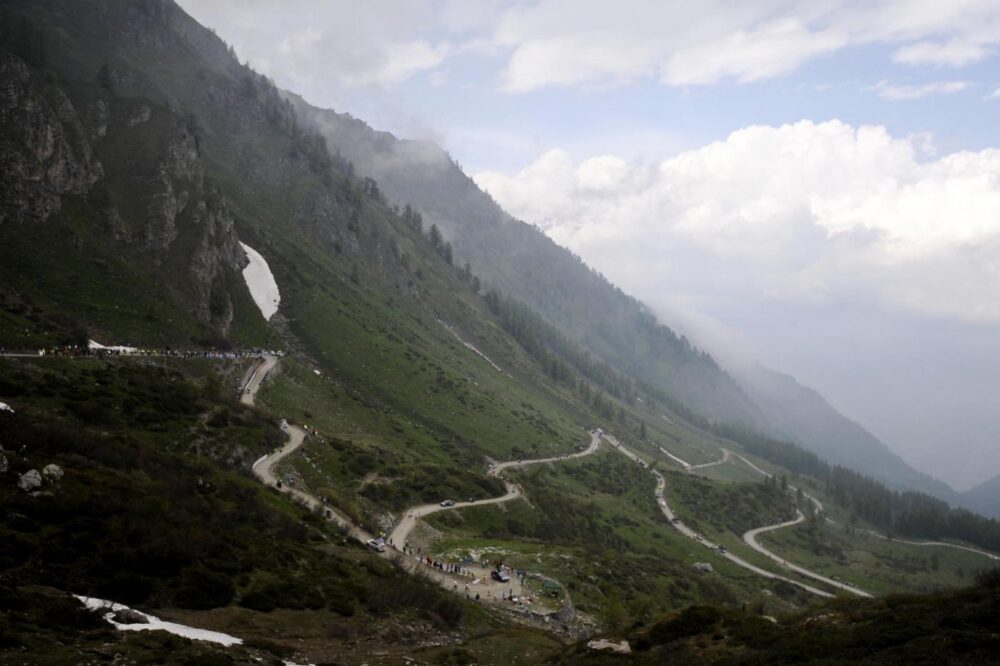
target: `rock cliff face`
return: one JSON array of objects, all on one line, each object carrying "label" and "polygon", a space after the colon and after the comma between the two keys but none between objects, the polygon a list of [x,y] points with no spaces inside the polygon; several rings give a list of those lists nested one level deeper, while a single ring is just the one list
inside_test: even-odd
[{"label": "rock cliff face", "polygon": [[235,229],[234,220],[217,186],[206,178],[194,119],[180,116],[165,105],[113,93],[110,83],[81,93],[74,87],[76,98],[16,55],[0,51],[0,165],[0,189],[4,194],[0,207],[0,226],[15,234],[19,225],[69,224],[59,216],[67,196],[85,202],[85,209],[92,213],[92,228],[75,228],[73,233],[106,235],[108,242],[148,263],[196,319],[225,337],[234,317],[229,283],[247,261]]},{"label": "rock cliff face", "polygon": [[14,221],[42,222],[60,209],[62,194],[84,195],[104,173],[86,138],[86,133],[72,102],[59,88],[39,84],[28,65],[16,55],[0,52],[0,165],[0,189],[4,194],[4,203],[0,208],[0,225]]}]

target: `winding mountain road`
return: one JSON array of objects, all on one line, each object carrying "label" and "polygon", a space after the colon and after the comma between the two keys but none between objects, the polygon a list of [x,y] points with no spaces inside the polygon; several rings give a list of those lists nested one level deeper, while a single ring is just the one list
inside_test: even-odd
[{"label": "winding mountain road", "polygon": [[[591,455],[598,450],[602,438],[606,439],[616,450],[644,467],[649,467],[638,455],[625,447],[614,437],[599,431],[593,431],[588,447],[575,453],[539,459],[515,460],[493,464],[488,471],[489,476],[502,479],[507,491],[503,496],[455,503],[444,507],[440,504],[425,504],[408,509],[389,535],[389,542],[394,548],[383,554],[389,557],[399,557],[412,566],[411,562],[399,552],[420,519],[437,512],[509,502],[521,496],[522,488],[502,477],[504,471],[533,465],[563,461]],[[281,448],[260,458],[252,465],[253,473],[266,485],[279,488],[308,508],[324,512],[327,518],[341,526],[351,537],[367,543],[373,536],[353,523],[350,518],[305,491],[286,485],[280,487],[273,468],[303,445],[306,435],[304,430],[295,425],[283,424],[289,439]],[[650,470],[657,480],[655,493],[659,507],[672,526],[687,537],[697,540],[708,549],[751,572],[770,579],[783,580],[820,597],[833,597],[830,592],[759,567],[730,552],[721,552],[717,545],[705,539],[677,518],[664,498],[665,478],[658,470]],[[790,563],[763,547],[756,539],[758,535],[798,524],[806,519],[799,510],[794,520],[750,530],[743,535],[744,543],[785,568],[833,587],[864,597],[872,597],[868,592]],[[265,355],[249,374],[240,397],[241,403],[252,406],[264,379],[277,363],[278,357]],[[762,475],[771,475],[741,455],[723,449],[723,456],[720,460],[693,466],[663,450],[665,454],[681,463],[687,471],[724,463],[734,456]],[[914,542],[918,545],[939,545],[961,548],[996,558],[991,554],[974,549],[940,542]],[[804,493],[819,511],[823,510],[822,502]]]},{"label": "winding mountain road", "polygon": [[[739,566],[756,574],[770,579],[781,580],[797,586],[815,595],[831,599],[834,595],[824,590],[782,575],[769,571],[751,563],[730,552],[720,552],[717,545],[702,537],[698,532],[681,522],[670,508],[664,496],[666,482],[662,474],[656,470],[650,470],[657,480],[655,492],[656,498],[661,511],[675,529],[686,536],[699,541],[702,545]],[[614,448],[632,460],[645,466],[646,464],[638,455],[619,443],[617,439],[609,435],[603,435]]]},{"label": "winding mountain road", "polygon": [[502,473],[506,470],[533,465],[563,461],[590,455],[598,450],[601,437],[594,433],[590,433],[592,438],[589,446],[585,449],[576,453],[540,459],[519,460],[509,461],[492,465],[488,471],[488,475],[495,478],[501,478],[505,483],[507,491],[505,495],[498,497],[472,501],[456,502],[448,507],[440,504],[428,504],[415,507],[407,511],[390,535],[390,542],[394,544],[405,544],[410,533],[419,519],[428,515],[443,511],[508,502],[522,495],[522,488],[502,478]]},{"label": "winding mountain road", "polygon": [[[939,541],[924,541],[893,538],[871,529],[863,529],[862,531],[876,538],[921,547],[944,547],[967,551],[981,555],[995,561],[1000,561],[1000,556],[982,549]],[[775,560],[776,556],[765,549],[756,540],[756,536],[767,531],[797,524],[803,521],[804,517],[800,513],[798,519],[781,525],[748,531],[742,538],[752,547]],[[742,455],[733,454],[751,468],[760,474],[770,478],[771,474],[765,471]],[[814,504],[819,512],[824,512],[824,505],[816,498],[803,491],[803,495]],[[841,525],[827,516],[826,522],[835,525]],[[791,490],[796,491],[796,487],[788,486]],[[790,568],[797,568],[790,564]],[[810,574],[799,571],[805,575]]]},{"label": "winding mountain road", "polygon": [[[519,497],[522,492],[519,486],[503,479],[507,492],[502,496],[470,502],[458,502],[446,507],[436,504],[423,505],[409,509],[390,534],[387,549],[374,554],[395,561],[412,573],[427,576],[442,587],[458,593],[460,583],[468,596],[472,594],[486,603],[498,603],[513,592],[515,584],[524,593],[523,582],[512,581],[505,583],[492,580],[488,570],[464,565],[465,570],[475,572],[472,580],[453,573],[423,565],[424,559],[403,553],[403,548],[409,535],[419,518],[439,511],[507,502]],[[288,441],[280,448],[259,458],[252,466],[252,472],[261,482],[290,496],[309,509],[321,511],[327,519],[341,526],[349,536],[365,544],[373,541],[375,537],[355,524],[348,516],[305,491],[285,484],[278,485],[279,480],[274,470],[279,463],[297,450],[305,443],[306,433],[301,427],[283,422],[282,427],[288,436]],[[266,356],[246,375],[240,397],[243,404],[254,407],[257,394],[264,379],[279,360],[272,356]],[[511,461],[492,465],[488,474],[501,479],[503,470],[529,465],[572,459],[595,453],[599,446],[601,438],[592,433],[591,444],[585,449],[576,453],[542,459]],[[566,591],[567,606],[571,603]]]}]

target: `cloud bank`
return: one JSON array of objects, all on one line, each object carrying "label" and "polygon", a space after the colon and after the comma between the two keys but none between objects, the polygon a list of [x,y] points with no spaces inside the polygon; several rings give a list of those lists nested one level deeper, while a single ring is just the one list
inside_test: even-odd
[{"label": "cloud bank", "polygon": [[883,126],[853,126],[835,120],[742,128],[725,139],[653,164],[634,163],[609,155],[574,161],[565,151],[551,150],[517,173],[482,172],[474,178],[511,213],[541,228],[729,364],[757,359],[819,389],[837,407],[866,426],[916,466],[963,488],[996,474],[1000,466],[1000,421],[997,417],[996,387],[1000,358],[1000,149],[937,155],[929,136],[893,137]]},{"label": "cloud bank", "polygon": [[[871,302],[875,305],[980,323],[1000,324],[1000,183],[1000,150],[955,153],[936,158],[927,136],[895,138],[880,126],[853,127],[836,120],[819,123],[803,121],[778,127],[753,126],[732,133],[725,139],[653,165],[632,164],[608,155],[575,162],[560,150],[549,151],[516,175],[485,171],[474,178],[514,215],[542,226],[548,233],[645,298],[653,287],[661,299],[665,290],[681,301],[754,298],[803,303]],[[693,270],[694,281],[678,269]]]}]

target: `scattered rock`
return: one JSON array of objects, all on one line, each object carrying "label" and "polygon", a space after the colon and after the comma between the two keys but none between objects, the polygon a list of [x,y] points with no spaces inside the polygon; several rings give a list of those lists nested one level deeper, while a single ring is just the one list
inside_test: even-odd
[{"label": "scattered rock", "polygon": [[143,614],[130,608],[124,608],[117,611],[112,615],[111,620],[120,624],[148,624],[149,622],[148,618]]},{"label": "scattered rock", "polygon": [[42,483],[42,478],[40,473],[36,469],[32,469],[20,476],[17,486],[25,492],[29,493],[41,487]]},{"label": "scattered rock", "polygon": [[151,118],[151,108],[144,104],[137,110],[138,111],[127,120],[127,125],[130,127],[146,122]]},{"label": "scattered rock", "polygon": [[42,474],[48,481],[57,481],[64,476],[64,472],[62,468],[56,464],[51,463],[43,467]]},{"label": "scattered rock", "polygon": [[9,462],[1,445],[0,447],[0,474],[7,473],[9,466]]},{"label": "scattered rock", "polygon": [[704,562],[695,562],[691,567],[702,573],[714,573],[714,568],[710,563]]},{"label": "scattered rock", "polygon": [[620,654],[627,654],[631,653],[631,649],[627,640],[623,640],[619,643],[615,643],[605,639],[598,639],[596,640],[592,640],[587,643],[588,648],[597,651],[609,651]]}]

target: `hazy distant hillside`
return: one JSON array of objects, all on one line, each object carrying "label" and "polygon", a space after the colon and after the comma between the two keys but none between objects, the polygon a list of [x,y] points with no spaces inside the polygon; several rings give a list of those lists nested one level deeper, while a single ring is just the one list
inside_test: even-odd
[{"label": "hazy distant hillside", "polygon": [[389,133],[376,131],[352,116],[312,107],[293,95],[289,96],[303,118],[311,118],[333,150],[352,162],[359,173],[375,178],[383,192],[397,205],[411,204],[424,215],[425,225],[436,224],[454,245],[457,262],[470,262],[472,271],[486,283],[532,307],[592,353],[640,381],[659,389],[709,418],[761,426],[764,422],[755,406],[713,359],[661,324],[642,305],[586,266],[579,258],[555,243],[539,230],[509,216],[461,170],[439,146],[425,141],[400,141]]},{"label": "hazy distant hillside", "polygon": [[766,415],[770,423],[784,437],[803,445],[832,463],[855,469],[892,485],[920,490],[955,504],[959,498],[947,484],[915,470],[866,429],[839,413],[817,392],[798,383],[794,378],[756,365],[753,369],[737,372],[737,378]]},{"label": "hazy distant hillside", "polygon": [[399,140],[387,132],[376,131],[352,116],[315,108],[290,95],[301,115],[314,121],[332,148],[354,163],[360,173],[374,177],[391,201],[416,207],[454,243],[457,259],[470,262],[475,273],[543,313],[550,321],[583,343],[591,352],[712,419],[746,423],[777,436],[791,439],[833,462],[856,469],[895,485],[918,489],[955,502],[955,493],[945,484],[913,469],[871,434],[833,409],[820,395],[789,378],[764,370],[733,379],[711,359],[657,321],[642,305],[616,288],[567,250],[556,245],[537,228],[511,218],[465,174],[443,149],[431,142]]},{"label": "hazy distant hillside", "polygon": [[962,493],[960,501],[964,506],[987,516],[1000,518],[1000,474]]}]

